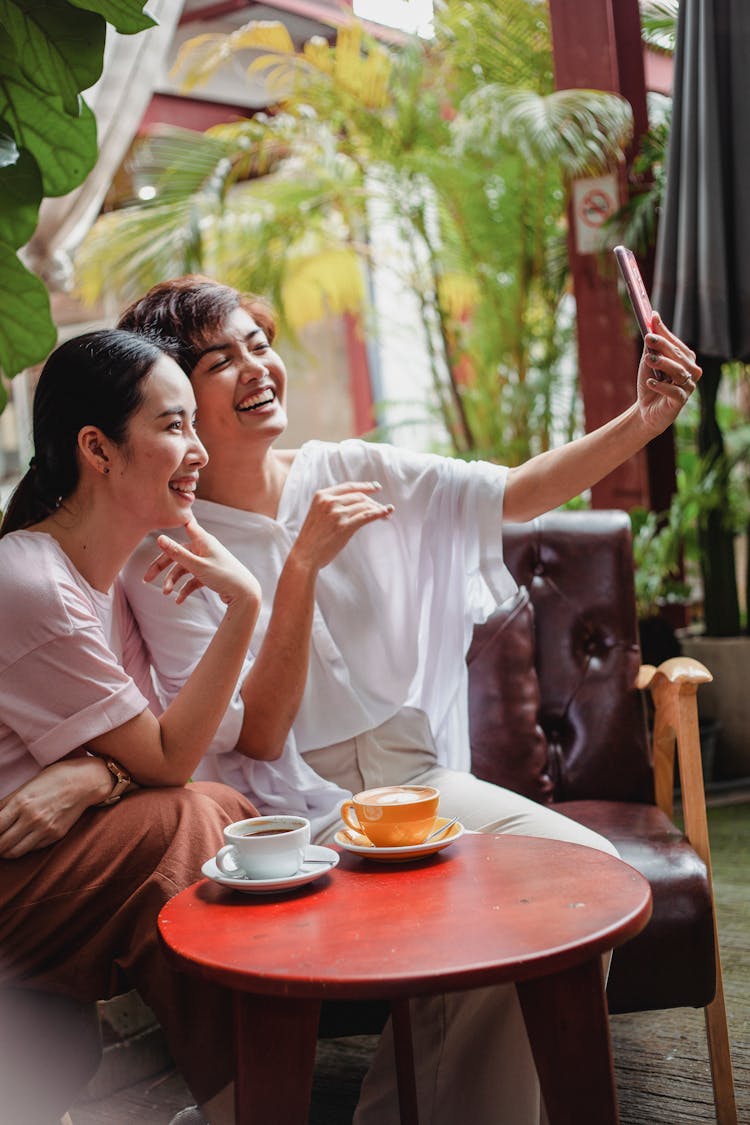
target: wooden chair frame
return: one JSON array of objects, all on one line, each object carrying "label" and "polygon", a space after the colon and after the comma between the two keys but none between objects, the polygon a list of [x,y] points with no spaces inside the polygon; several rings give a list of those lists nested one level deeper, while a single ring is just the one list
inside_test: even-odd
[{"label": "wooden chair frame", "polygon": [[675,748],[677,753],[685,837],[706,866],[711,893],[714,935],[716,988],[714,999],[704,1008],[717,1125],[734,1125],[738,1123],[719,946],[699,734],[697,699],[698,685],[712,681],[713,676],[701,663],[689,657],[675,657],[664,662],[657,668],[652,665],[642,665],[638,679],[638,687],[650,691],[654,706],[653,758],[656,804],[672,820],[674,815],[673,805]]}]

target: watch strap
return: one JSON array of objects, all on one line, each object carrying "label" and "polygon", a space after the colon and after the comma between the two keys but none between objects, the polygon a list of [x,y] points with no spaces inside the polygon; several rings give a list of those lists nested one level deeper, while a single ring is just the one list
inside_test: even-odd
[{"label": "watch strap", "polygon": [[121,797],[132,781],[128,772],[118,763],[111,759],[103,759],[107,768],[114,778],[114,784],[111,792],[107,798],[99,803],[97,807],[107,807],[119,801]]}]

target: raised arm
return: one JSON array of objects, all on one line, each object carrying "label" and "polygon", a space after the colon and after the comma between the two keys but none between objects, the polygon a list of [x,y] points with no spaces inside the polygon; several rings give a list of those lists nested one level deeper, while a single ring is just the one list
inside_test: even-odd
[{"label": "raised arm", "polygon": [[154,572],[168,571],[165,581],[167,593],[186,575],[192,575],[180,588],[175,601],[180,602],[203,584],[215,591],[226,605],[223,617],[208,647],[184,685],[159,718],[148,709],[117,728],[90,740],[85,749],[104,758],[114,758],[128,770],[136,782],[142,785],[180,785],[185,783],[207,749],[228,705],[245,657],[260,606],[260,589],[256,580],[215,538],[205,533],[192,518],[187,525],[188,543],[185,547],[162,535],[158,540],[162,553],[154,565]]},{"label": "raised arm", "polygon": [[503,517],[510,522],[524,522],[556,507],[591,487],[636,453],[674,421],[695,387],[702,373],[693,351],[665,327],[658,315],[654,314],[652,331],[647,335],[638,373],[637,400],[629,409],[600,428],[568,444],[541,454],[509,472],[505,495]]},{"label": "raised arm", "polygon": [[372,495],[380,488],[378,482],[347,482],[317,491],[309,512],[280,575],[267,632],[256,660],[241,688],[244,716],[237,749],[248,757],[270,760],[280,757],[300,705],[307,677],[317,575],[321,569],[334,559],[357,531],[368,524],[389,516],[394,508],[378,503]]},{"label": "raised arm", "polygon": [[136,782],[147,785],[184,784],[212,739],[231,694],[232,676],[239,675],[260,604],[260,592],[257,582],[233,556],[191,521],[188,527],[188,548],[184,548],[164,537],[161,541],[163,566],[171,568],[166,585],[169,591],[180,576],[192,575],[175,600],[184,600],[190,590],[203,583],[216,591],[228,606],[205,654],[165,712],[158,719],[149,709],[90,741],[77,753],[47,766],[28,781],[0,800],[0,858],[17,858],[62,839],[87,808],[102,803],[112,794],[114,780],[105,760],[112,759],[130,772]]}]

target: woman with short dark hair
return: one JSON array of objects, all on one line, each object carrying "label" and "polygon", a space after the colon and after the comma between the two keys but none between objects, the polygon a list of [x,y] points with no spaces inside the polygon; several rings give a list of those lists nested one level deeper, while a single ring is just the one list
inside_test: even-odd
[{"label": "woman with short dark hair", "polygon": [[[216,536],[258,575],[265,602],[232,703],[199,770],[200,776],[232,784],[265,811],[293,811],[310,817],[315,842],[329,843],[340,824],[340,803],[354,792],[382,785],[425,784],[439,787],[441,813],[476,831],[544,836],[615,852],[611,842],[547,807],[477,778],[470,771],[466,655],[474,627],[517,588],[503,561],[503,522],[529,520],[590,487],[672,422],[701,377],[694,354],[655,317],[638,370],[636,399],[628,410],[596,431],[515,468],[421,454],[356,438],[336,443],[310,440],[297,449],[277,448],[286,426],[287,377],[284,363],[273,347],[274,325],[266,303],[203,277],[185,277],[157,285],[124,313],[120,324],[134,330],[163,332],[190,377],[198,405],[200,432],[212,459],[201,475],[196,511]],[[465,1120],[482,1125],[537,1125],[540,1116],[539,1089],[514,989],[507,987],[413,1001],[420,1120],[436,1125]],[[212,635],[218,621],[216,599],[206,592],[167,624],[158,591],[138,579],[155,546],[146,541],[125,569],[124,580],[167,697],[179,689],[188,668]],[[382,1125],[399,1120],[387,1033],[362,1089],[355,1121]],[[156,563],[169,572],[169,558]]]}]

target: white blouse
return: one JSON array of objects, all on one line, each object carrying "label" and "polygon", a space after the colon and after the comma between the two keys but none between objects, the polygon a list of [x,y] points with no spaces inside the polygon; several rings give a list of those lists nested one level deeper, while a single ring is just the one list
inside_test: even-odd
[{"label": "white blouse", "polygon": [[[391,518],[363,527],[317,578],[309,670],[302,703],[282,756],[275,762],[256,762],[234,751],[244,716],[239,689],[195,777],[224,781],[248,795],[263,811],[297,811],[313,820],[313,836],[337,818],[339,803],[350,794],[319,777],[304,763],[305,752],[345,740],[381,724],[403,707],[417,708],[427,713],[441,766],[469,769],[466,654],[475,623],[484,620],[497,603],[517,590],[502,558],[502,505],[507,469],[484,462],[464,462],[351,439],[338,444],[310,441],[298,451],[283,489],[276,520],[201,500],[193,508],[198,522],[218,538],[258,577],[263,593],[263,604],[240,683],[248,672],[265,636],[279,575],[317,490],[348,480],[377,480],[383,485],[377,500],[395,505]],[[122,578],[166,698],[171,700],[195,666],[222,617],[225,608],[217,596],[203,589],[179,608],[140,578],[158,549],[150,536],[129,562]]]}]

